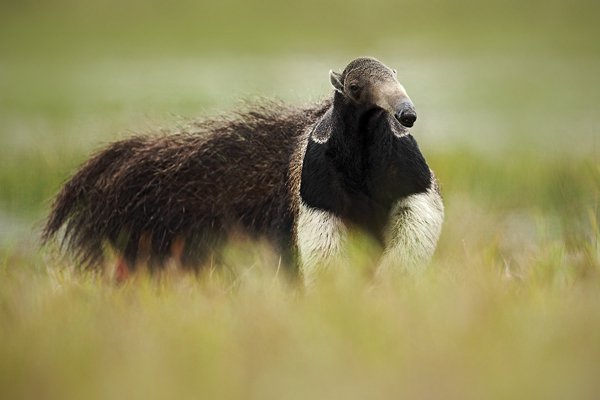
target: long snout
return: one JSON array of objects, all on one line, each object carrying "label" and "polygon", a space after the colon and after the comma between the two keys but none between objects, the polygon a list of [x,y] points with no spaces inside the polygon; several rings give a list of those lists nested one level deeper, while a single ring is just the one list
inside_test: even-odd
[{"label": "long snout", "polygon": [[378,92],[379,95],[376,102],[377,105],[386,110],[395,116],[402,126],[409,128],[413,126],[417,118],[417,115],[413,104],[410,98],[407,94],[404,88],[398,81],[394,79],[386,82],[380,85]]},{"label": "long snout", "polygon": [[403,102],[395,111],[394,115],[397,120],[405,127],[412,127],[417,119],[417,115],[415,110],[413,104],[409,102]]}]

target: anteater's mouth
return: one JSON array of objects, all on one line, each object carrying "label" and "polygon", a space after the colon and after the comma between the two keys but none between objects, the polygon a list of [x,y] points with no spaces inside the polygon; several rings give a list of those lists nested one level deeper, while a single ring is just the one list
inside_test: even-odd
[{"label": "anteater's mouth", "polygon": [[396,121],[392,120],[391,119],[390,123],[393,124],[392,129],[393,134],[397,137],[400,138],[410,134],[410,128],[406,127],[397,121],[396,117]]}]

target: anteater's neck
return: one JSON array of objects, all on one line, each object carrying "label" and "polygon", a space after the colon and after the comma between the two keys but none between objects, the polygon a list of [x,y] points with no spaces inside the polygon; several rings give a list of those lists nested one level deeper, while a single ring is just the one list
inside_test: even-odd
[{"label": "anteater's neck", "polygon": [[[326,144],[327,149],[325,154],[340,181],[342,188],[351,194],[360,195],[368,195],[369,154],[371,150],[373,137],[369,129],[369,120],[377,110],[365,110],[358,107],[341,94],[336,91],[334,97],[331,110],[332,125],[329,139]],[[318,152],[316,156],[322,156]]]},{"label": "anteater's neck", "polygon": [[349,223],[360,226],[370,232],[377,238],[382,240],[383,228],[392,204],[377,204],[369,192],[369,165],[370,137],[367,124],[372,112],[361,110],[352,104],[340,94],[336,92],[331,107],[323,118],[317,125],[309,141],[304,159],[301,183],[301,199],[306,205],[332,213]]}]

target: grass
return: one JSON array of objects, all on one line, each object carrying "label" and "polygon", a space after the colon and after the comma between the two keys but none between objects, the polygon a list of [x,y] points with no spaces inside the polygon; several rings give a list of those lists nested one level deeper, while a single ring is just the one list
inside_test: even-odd
[{"label": "grass", "polygon": [[254,248],[245,248],[221,268],[198,276],[173,272],[154,280],[143,274],[118,287],[100,276],[56,268],[38,260],[35,267],[15,269],[14,262],[5,264],[0,288],[3,324],[0,330],[0,386],[6,398],[195,398],[441,398],[595,398],[598,392],[597,363],[600,356],[599,338],[600,318],[598,232],[577,250],[567,251],[561,243],[544,239],[519,268],[506,263],[489,247],[465,248],[465,254],[447,257],[445,248],[427,274],[416,278],[398,277],[375,283],[360,269],[346,269],[323,277],[309,292],[277,275],[274,262],[269,262],[269,255]]},{"label": "grass", "polygon": [[[274,2],[177,2],[166,7],[161,1],[120,3],[104,0],[84,4],[67,0],[50,0],[40,5],[27,2],[0,3],[0,398],[317,398],[484,398],[597,399],[600,389],[597,378],[600,359],[600,150],[597,106],[600,102],[598,4],[584,1],[509,2],[491,1],[477,8],[464,1],[391,2],[379,0],[367,8],[355,2],[311,2],[287,6]],[[299,105],[328,95],[327,71],[361,54],[371,54],[394,66],[416,105],[420,118],[413,132],[442,185],[447,218],[433,263],[422,276],[392,276],[377,281],[372,278],[374,263],[367,240],[353,242],[351,265],[324,274],[310,291],[277,271],[277,258],[260,244],[237,243],[220,266],[195,276],[170,270],[158,278],[140,274],[118,286],[103,275],[80,271],[69,258],[38,247],[37,234],[52,197],[78,164],[107,142],[137,132],[173,130],[186,119],[235,109],[242,98],[277,97]]]}]

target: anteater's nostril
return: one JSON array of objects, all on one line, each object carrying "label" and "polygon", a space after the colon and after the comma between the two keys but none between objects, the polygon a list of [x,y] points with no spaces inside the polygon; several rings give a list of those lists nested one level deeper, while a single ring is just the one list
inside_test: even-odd
[{"label": "anteater's nostril", "polygon": [[401,112],[399,120],[402,125],[406,127],[412,127],[416,121],[417,117],[416,113],[413,110],[407,109]]}]

